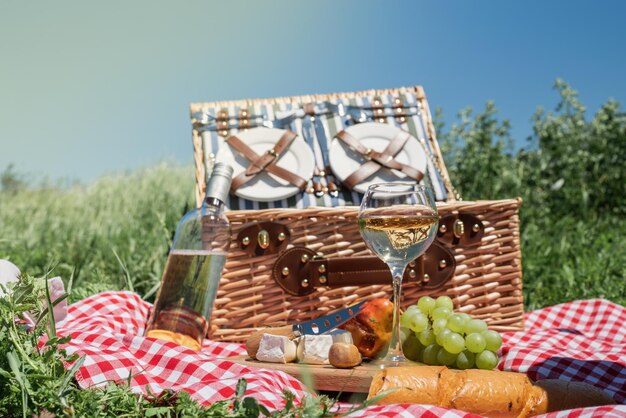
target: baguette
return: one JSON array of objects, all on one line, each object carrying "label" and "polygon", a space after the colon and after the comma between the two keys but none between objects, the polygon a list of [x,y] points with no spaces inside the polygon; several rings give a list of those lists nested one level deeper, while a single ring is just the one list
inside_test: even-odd
[{"label": "baguette", "polygon": [[546,380],[533,384],[524,373],[472,369],[461,371],[453,371],[443,366],[416,366],[414,367],[394,367],[383,369],[374,376],[368,395],[368,400],[384,391],[394,388],[395,390],[376,402],[379,403],[412,403],[427,404],[456,409],[495,418],[528,417],[559,410],[572,408],[613,404],[612,398],[593,386],[579,382],[569,382],[557,380]]}]

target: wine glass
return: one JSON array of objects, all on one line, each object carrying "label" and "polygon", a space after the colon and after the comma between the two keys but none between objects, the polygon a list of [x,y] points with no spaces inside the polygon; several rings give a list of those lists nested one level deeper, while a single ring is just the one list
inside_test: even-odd
[{"label": "wine glass", "polygon": [[410,183],[398,183],[375,183],[368,187],[359,209],[358,220],[360,232],[369,249],[389,266],[392,275],[393,291],[393,327],[388,351],[384,358],[375,362],[382,367],[414,364],[402,354],[399,319],[402,278],[408,264],[423,254],[434,240],[438,222],[437,210],[433,193],[431,187]]}]

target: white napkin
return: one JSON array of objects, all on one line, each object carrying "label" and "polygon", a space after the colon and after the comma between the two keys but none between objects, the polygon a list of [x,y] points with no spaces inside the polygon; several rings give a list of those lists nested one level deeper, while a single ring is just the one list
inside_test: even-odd
[{"label": "white napkin", "polygon": [[[8,260],[0,259],[0,283],[6,287],[7,287],[9,283],[17,282],[21,274],[19,268]],[[4,291],[0,287],[0,297],[4,296]]]},{"label": "white napkin", "polygon": [[[5,287],[10,283],[18,281],[21,274],[20,269],[8,260],[0,260],[0,281]],[[55,277],[47,280],[48,290],[49,288],[50,298],[53,302],[59,298],[65,293],[64,284],[60,277]],[[64,320],[67,315],[67,299],[64,299],[53,308],[55,323],[58,323]],[[26,315],[27,318],[34,327],[34,320],[31,315]],[[4,293],[0,287],[0,297],[4,297]],[[44,306],[48,303],[44,300]]]}]

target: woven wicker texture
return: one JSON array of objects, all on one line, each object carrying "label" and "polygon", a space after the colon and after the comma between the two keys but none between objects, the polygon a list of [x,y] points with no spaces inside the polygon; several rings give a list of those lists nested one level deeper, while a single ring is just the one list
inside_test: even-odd
[{"label": "woven wicker texture", "polygon": [[[315,318],[365,299],[391,296],[391,284],[358,287],[318,288],[308,296],[298,297],[284,293],[271,276],[271,271],[277,255],[251,257],[242,250],[236,238],[243,224],[250,222],[271,221],[287,224],[291,232],[289,247],[305,246],[328,257],[371,255],[360,235],[356,220],[358,207],[339,208],[277,209],[228,212],[232,227],[232,242],[211,319],[209,338],[224,341],[242,341],[256,328],[271,325],[282,325]],[[426,291],[417,284],[406,284],[403,289],[403,307],[415,303],[420,296],[427,294],[431,296],[446,295],[452,297],[456,309],[487,321],[491,328],[500,331],[523,329],[523,307],[518,209],[521,201],[517,199],[469,202],[457,201],[437,204],[440,216],[452,213],[470,213],[478,217],[486,228],[481,242],[471,246],[452,248],[457,264],[454,277],[439,289]]]},{"label": "woven wicker texture", "polygon": [[[456,309],[486,320],[492,329],[502,331],[523,329],[523,301],[518,209],[521,203],[520,199],[470,202],[461,201],[450,181],[435,134],[432,116],[422,86],[354,92],[261,99],[252,99],[192,104],[190,108],[196,172],[198,204],[203,199],[206,177],[211,168],[211,159],[198,129],[202,122],[194,118],[206,111],[234,106],[249,107],[261,104],[267,105],[296,104],[357,98],[367,96],[413,94],[418,102],[434,161],[447,191],[448,201],[437,203],[440,216],[455,213],[467,213],[479,217],[485,228],[481,242],[468,246],[450,247],[457,263],[454,275],[450,281],[438,289],[428,291],[415,282],[403,285],[403,307],[415,303],[420,296],[427,294],[431,296],[446,295],[452,297]],[[255,329],[265,326],[282,325],[316,318],[362,300],[391,295],[391,282],[385,285],[333,288],[320,287],[305,297],[292,296],[284,292],[271,276],[272,268],[278,255],[251,257],[241,249],[236,239],[243,225],[250,222],[274,221],[287,225],[291,232],[289,247],[307,247],[328,257],[371,255],[360,235],[356,221],[357,207],[311,207],[304,209],[273,209],[239,210],[227,212],[232,226],[232,242],[210,322],[209,339],[241,342]]]}]

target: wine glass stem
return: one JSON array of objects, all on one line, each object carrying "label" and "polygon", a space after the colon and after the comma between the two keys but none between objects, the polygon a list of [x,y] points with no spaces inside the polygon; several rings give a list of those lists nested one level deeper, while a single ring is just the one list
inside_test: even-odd
[{"label": "wine glass stem", "polygon": [[389,348],[386,358],[403,358],[402,348],[399,318],[400,320],[400,304],[402,280],[406,265],[398,266],[400,265],[390,265],[393,281],[393,305],[394,303],[392,326],[392,333],[390,341]]}]

